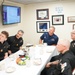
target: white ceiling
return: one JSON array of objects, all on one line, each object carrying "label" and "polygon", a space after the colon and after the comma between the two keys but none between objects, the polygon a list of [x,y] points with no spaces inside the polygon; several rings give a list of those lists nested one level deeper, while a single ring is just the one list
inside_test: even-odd
[{"label": "white ceiling", "polygon": [[9,1],[20,3],[26,4],[37,3],[44,2],[48,2],[61,1],[75,1],[75,0],[6,0]]}]

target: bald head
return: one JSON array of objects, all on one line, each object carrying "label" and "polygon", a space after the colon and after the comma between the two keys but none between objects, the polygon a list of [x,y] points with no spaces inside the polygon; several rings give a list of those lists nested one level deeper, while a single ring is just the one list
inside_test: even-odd
[{"label": "bald head", "polygon": [[66,39],[61,39],[63,40],[59,40],[57,46],[58,51],[62,53],[69,50],[70,45],[70,41]]},{"label": "bald head", "polygon": [[69,47],[70,45],[70,41],[66,39],[61,39],[63,40],[59,40],[58,43],[59,44],[63,45],[64,46]]}]

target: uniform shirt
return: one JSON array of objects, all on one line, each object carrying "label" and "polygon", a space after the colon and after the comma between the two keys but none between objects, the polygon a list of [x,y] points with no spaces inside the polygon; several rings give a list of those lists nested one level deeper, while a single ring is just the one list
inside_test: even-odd
[{"label": "uniform shirt", "polygon": [[10,46],[9,51],[10,49],[12,53],[14,53],[19,50],[19,49],[23,44],[23,39],[21,38],[17,39],[16,36],[12,36],[8,37],[8,40],[7,40]]},{"label": "uniform shirt", "polygon": [[[74,54],[70,51],[65,52],[64,54],[60,54],[58,55],[58,59],[60,62],[57,66],[58,71],[60,68],[61,70],[61,74],[58,75],[72,75],[72,72],[75,67],[75,58]],[[62,67],[61,65],[62,63]]]},{"label": "uniform shirt", "polygon": [[75,41],[72,41],[70,44],[70,49],[73,53],[75,56]]},{"label": "uniform shirt", "polygon": [[[71,74],[74,68],[75,68],[75,57],[74,54],[70,51],[65,52],[64,54],[62,54],[62,56],[60,57],[60,63],[62,63],[64,65],[64,69],[62,73],[63,73],[62,75],[71,75]],[[71,73],[69,74],[70,71]],[[69,71],[69,72],[68,72]],[[67,72],[68,72],[68,73]]]},{"label": "uniform shirt", "polygon": [[45,33],[39,38],[44,41],[43,42],[43,43],[47,43],[47,45],[56,45],[58,41],[58,39],[57,35],[53,34],[51,37],[48,32]]},{"label": "uniform shirt", "polygon": [[0,42],[0,60],[4,59],[5,53],[8,52],[9,45],[6,41],[3,43]]},{"label": "uniform shirt", "polygon": [[[51,65],[51,67],[49,68],[45,68],[42,73],[41,75],[72,75],[72,72],[75,67],[75,57],[71,51],[68,51],[63,54],[59,54],[57,59],[59,60],[59,64],[57,65]],[[61,65],[62,63],[62,67]]]}]

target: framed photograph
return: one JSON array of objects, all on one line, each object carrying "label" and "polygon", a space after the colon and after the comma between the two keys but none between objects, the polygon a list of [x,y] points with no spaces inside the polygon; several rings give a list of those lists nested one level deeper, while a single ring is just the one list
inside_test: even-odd
[{"label": "framed photograph", "polygon": [[75,22],[75,16],[70,16],[66,19],[68,19],[68,22]]},{"label": "framed photograph", "polygon": [[73,24],[73,30],[75,30],[75,24]]},{"label": "framed photograph", "polygon": [[37,16],[37,20],[42,20],[49,19],[49,9],[37,9],[36,12]]},{"label": "framed photograph", "polygon": [[64,25],[64,15],[53,15],[52,18],[52,25]]},{"label": "framed photograph", "polygon": [[36,27],[37,33],[39,33],[48,32],[50,27],[50,21],[37,21],[36,23]]}]

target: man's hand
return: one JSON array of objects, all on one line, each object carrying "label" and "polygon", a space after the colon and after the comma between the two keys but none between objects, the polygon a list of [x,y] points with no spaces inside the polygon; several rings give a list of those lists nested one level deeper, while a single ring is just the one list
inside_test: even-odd
[{"label": "man's hand", "polygon": [[46,64],[46,68],[49,68],[50,67],[52,63],[50,62]]},{"label": "man's hand", "polygon": [[57,61],[53,61],[52,64],[57,65],[59,62],[59,60],[55,60]]},{"label": "man's hand", "polygon": [[46,66],[48,68],[52,65],[57,65],[59,62],[59,60],[55,60],[57,61],[49,62],[47,63]]},{"label": "man's hand", "polygon": [[6,51],[4,58],[4,59],[8,57],[8,53]]},{"label": "man's hand", "polygon": [[11,54],[12,54],[11,50],[8,50],[8,53]]}]

